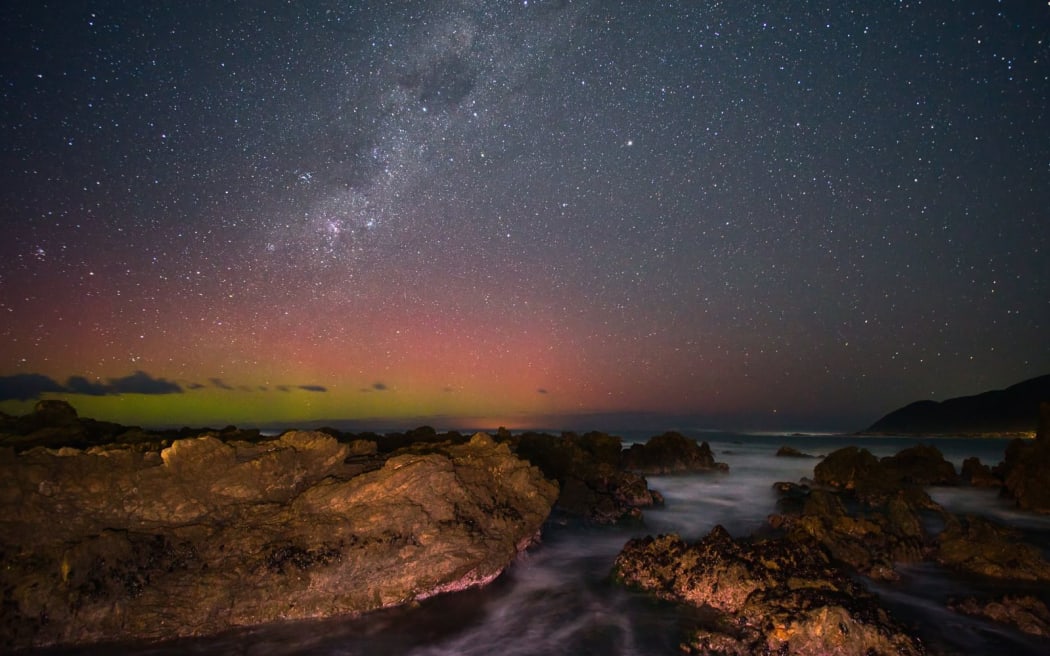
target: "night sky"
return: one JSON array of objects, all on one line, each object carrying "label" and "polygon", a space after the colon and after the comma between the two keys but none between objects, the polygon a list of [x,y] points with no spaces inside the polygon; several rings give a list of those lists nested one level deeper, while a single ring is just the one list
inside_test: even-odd
[{"label": "night sky", "polygon": [[1044,1],[874,2],[637,2],[399,0],[386,2],[3,2],[0,287],[0,411],[22,414],[39,398],[67,398],[84,416],[143,425],[253,424],[338,419],[386,425],[588,427],[861,428],[906,402],[979,393],[1050,372],[1050,6]]}]

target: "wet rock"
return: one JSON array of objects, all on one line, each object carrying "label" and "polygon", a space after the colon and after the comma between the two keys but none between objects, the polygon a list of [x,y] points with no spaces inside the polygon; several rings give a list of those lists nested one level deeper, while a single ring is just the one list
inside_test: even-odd
[{"label": "wet rock", "polygon": [[925,558],[929,550],[929,537],[924,530],[918,509],[901,493],[879,506],[853,506],[849,510],[839,495],[827,490],[815,489],[809,492],[797,517],[787,516],[780,517],[776,527],[786,529],[788,539],[801,542],[815,541],[823,546],[837,560],[874,579],[891,580],[898,578],[893,565],[899,562],[916,562]]},{"label": "wet rock", "polygon": [[783,445],[778,449],[775,455],[779,457],[806,458],[813,458],[815,456],[802,452],[796,448],[787,445]]},{"label": "wet rock", "polygon": [[714,528],[709,535],[692,545],[671,534],[628,541],[616,560],[613,574],[618,582],[650,592],[659,598],[710,611],[707,617],[697,616],[696,627],[689,629],[682,648],[689,653],[718,654],[923,654],[925,649],[878,605],[877,599],[838,568],[819,545],[781,539],[767,540],[735,540],[721,527]]},{"label": "wet rock", "polygon": [[848,446],[836,450],[827,455],[814,469],[814,482],[843,490],[855,490],[859,487],[863,489],[870,485],[869,480],[877,477],[879,462],[877,458],[867,450],[853,446]]},{"label": "wet rock", "polygon": [[892,456],[885,457],[879,462],[887,478],[915,485],[958,485],[959,478],[952,463],[947,461],[939,449],[930,445],[918,445],[905,449]]},{"label": "wet rock", "polygon": [[851,446],[835,450],[814,467],[814,482],[849,492],[859,499],[874,503],[880,503],[894,496],[902,489],[909,489],[924,485],[953,485],[958,483],[958,477],[952,464],[944,459],[943,455],[936,447],[920,445],[903,450],[897,454],[879,460],[867,450]]},{"label": "wet rock", "polygon": [[379,469],[359,474],[360,466],[346,462],[351,448],[320,432],[291,432],[271,441],[225,443],[213,436],[176,441],[159,453],[117,448],[5,451],[0,490],[0,587],[4,592],[4,611],[0,618],[0,650],[37,645],[81,643],[112,639],[158,639],[214,633],[229,628],[279,620],[355,614],[490,582],[536,537],[558,493],[540,471],[481,433],[465,445],[443,444],[392,454]]},{"label": "wet rock", "polygon": [[610,524],[641,520],[641,508],[662,504],[662,496],[650,489],[644,476],[621,468],[619,463],[622,446],[619,438],[596,432],[583,435],[568,433],[558,436],[540,433],[528,433],[518,436],[512,440],[516,453],[541,469],[547,477],[557,481],[561,486],[556,508],[565,515],[600,524]]},{"label": "wet rock", "polygon": [[1045,402],[1040,405],[1039,427],[1036,438],[1032,440],[1015,439],[1008,447],[1001,467],[996,469],[1004,478],[1004,492],[1015,499],[1019,508],[1044,513],[1050,513],[1050,485],[1046,485],[1050,477],[1050,402]]},{"label": "wet rock", "polygon": [[1001,479],[994,475],[990,467],[982,463],[978,457],[969,457],[964,460],[961,467],[960,477],[961,481],[974,487],[1001,487],[1003,483]]},{"label": "wet rock", "polygon": [[986,618],[1010,626],[1030,635],[1050,637],[1050,610],[1044,602],[1030,595],[1022,595],[1012,596],[1008,595],[998,600],[980,602],[973,597],[960,601],[952,601],[948,604],[950,609],[964,614]]},{"label": "wet rock", "polygon": [[812,488],[784,486],[779,487],[778,515],[770,525],[784,531],[790,540],[815,540],[839,561],[872,579],[893,580],[898,578],[895,568],[896,563],[917,562],[928,558],[934,547],[933,536],[926,531],[926,515],[943,522],[948,513],[930,498],[922,486],[935,482],[948,483],[956,478],[954,469],[937,449],[930,447],[908,448],[893,456],[879,460],[866,450],[849,446],[831,453],[815,467]]},{"label": "wet rock", "polygon": [[626,469],[646,474],[670,474],[712,471],[728,471],[728,465],[716,462],[707,441],[697,444],[696,440],[684,436],[676,432],[668,432],[651,438],[644,444],[634,444],[622,454],[622,465]]},{"label": "wet rock", "polygon": [[[776,505],[778,512],[794,516],[800,515],[811,490],[809,485],[789,482],[775,482],[772,487],[778,498]],[[777,520],[775,528],[779,528],[783,521]]]},{"label": "wet rock", "polygon": [[943,531],[938,535],[937,542],[936,560],[944,565],[960,571],[1003,580],[1050,582],[1050,563],[1043,556],[1041,550],[1023,541],[1020,531],[974,516],[960,518],[950,517]]}]

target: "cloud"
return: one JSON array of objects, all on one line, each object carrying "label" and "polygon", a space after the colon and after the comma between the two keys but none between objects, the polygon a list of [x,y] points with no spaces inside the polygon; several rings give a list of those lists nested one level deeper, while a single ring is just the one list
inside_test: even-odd
[{"label": "cloud", "polygon": [[298,388],[302,390],[313,392],[327,392],[327,388],[323,386],[319,385],[299,385]]},{"label": "cloud", "polygon": [[0,401],[9,400],[29,400],[40,397],[43,393],[61,393],[94,396],[102,396],[132,393],[155,395],[159,394],[182,393],[182,388],[177,384],[162,378],[155,378],[142,371],[137,371],[132,374],[121,378],[109,379],[108,382],[92,381],[83,376],[71,376],[64,385],[45,375],[39,374],[22,374],[0,377]]},{"label": "cloud", "polygon": [[108,390],[112,393],[118,394],[127,393],[157,395],[183,392],[182,388],[177,384],[162,378],[154,378],[140,370],[126,377],[109,380]]},{"label": "cloud", "polygon": [[67,391],[65,387],[49,377],[41,374],[16,374],[14,375],[0,377],[0,401],[11,400],[18,400],[23,401],[33,399],[47,392],[60,392]]},{"label": "cloud", "polygon": [[277,391],[284,392],[289,392],[290,390],[289,386],[285,385],[278,385],[274,387]]},{"label": "cloud", "polygon": [[214,387],[225,390],[233,390],[234,388],[228,384],[224,382],[221,378],[215,377],[208,380]]},{"label": "cloud", "polygon": [[186,384],[186,388],[192,390],[202,389],[202,388],[206,387],[204,384],[193,382]]},{"label": "cloud", "polygon": [[71,376],[66,383],[66,390],[73,393],[94,396],[103,396],[109,394],[110,392],[107,386],[100,382],[93,382],[82,376]]}]

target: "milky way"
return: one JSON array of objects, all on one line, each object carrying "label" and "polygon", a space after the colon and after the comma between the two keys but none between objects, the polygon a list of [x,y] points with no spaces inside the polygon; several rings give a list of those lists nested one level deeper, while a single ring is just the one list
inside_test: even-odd
[{"label": "milky way", "polygon": [[743,427],[774,426],[861,428],[896,406],[920,398],[940,399],[1001,387],[1050,371],[1050,129],[1050,6],[1035,2],[722,3],[716,2],[487,2],[125,3],[5,2],[1,126],[5,146],[0,253],[0,410],[22,413],[38,398],[67,398],[86,416],[150,424],[301,421],[316,419],[560,427],[587,423]]}]

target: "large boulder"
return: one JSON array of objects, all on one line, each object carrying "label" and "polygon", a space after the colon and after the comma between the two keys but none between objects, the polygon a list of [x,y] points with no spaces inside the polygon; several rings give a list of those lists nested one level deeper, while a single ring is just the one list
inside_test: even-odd
[{"label": "large boulder", "polygon": [[874,579],[892,580],[898,578],[894,568],[895,563],[920,561],[926,556],[930,539],[924,528],[919,508],[903,491],[882,505],[853,507],[850,512],[838,494],[825,490],[810,490],[797,516],[778,517],[777,524],[786,530],[787,538],[800,543],[815,541],[822,545],[837,560]]},{"label": "large boulder", "polygon": [[946,460],[941,451],[932,445],[921,444],[901,450],[897,454],[882,458],[880,463],[887,476],[909,484],[943,486],[957,485],[961,481],[952,463]]},{"label": "large boulder", "polygon": [[964,460],[961,467],[960,476],[961,481],[974,487],[985,487],[989,488],[1002,486],[1002,480],[994,474],[992,470],[989,466],[982,463],[978,457],[969,457]]},{"label": "large boulder", "polygon": [[658,475],[712,471],[728,471],[728,464],[716,462],[712,450],[707,442],[698,443],[693,439],[684,436],[676,432],[668,432],[651,438],[644,444],[634,444],[622,454],[622,465],[626,469],[644,474]]},{"label": "large boulder", "polygon": [[777,488],[781,497],[778,507],[783,514],[770,519],[773,526],[785,530],[788,538],[797,541],[814,540],[828,550],[837,560],[874,579],[891,580],[898,578],[895,564],[922,561],[934,550],[934,538],[927,530],[927,517],[947,522],[948,513],[931,499],[923,486],[934,484],[954,484],[958,479],[955,469],[935,447],[916,446],[879,460],[867,450],[851,447],[835,450],[814,467],[814,488],[782,484]]},{"label": "large boulder", "polygon": [[835,450],[814,467],[814,479],[816,483],[850,493],[860,499],[878,503],[893,497],[903,488],[912,488],[924,485],[955,485],[960,481],[953,465],[945,459],[940,451],[932,446],[918,445],[879,460],[866,449],[850,446]]},{"label": "large boulder", "polygon": [[674,534],[630,540],[616,559],[613,576],[623,584],[645,590],[660,598],[699,609],[682,646],[687,653],[708,654],[835,654],[860,656],[870,654],[923,654],[925,649],[879,605],[875,597],[836,566],[819,546],[782,540],[735,540],[720,526],[698,542],[689,545]]},{"label": "large boulder", "polygon": [[0,589],[4,590],[4,611],[0,619],[0,649],[121,639],[158,639],[214,633],[228,628],[281,620],[356,614],[486,583],[500,574],[537,536],[559,491],[542,473],[481,433],[463,445],[439,444],[403,452],[366,466],[359,461],[376,450],[369,442],[357,450],[318,432],[291,432],[273,441],[225,443],[213,437],[179,440],[160,453],[118,448],[31,450],[17,456],[10,448],[1,453],[5,475],[0,480]]},{"label": "large boulder", "polygon": [[814,482],[843,490],[855,490],[859,488],[863,489],[870,485],[870,480],[876,477],[879,467],[879,460],[866,449],[851,446],[847,446],[836,450],[827,455],[814,469]]},{"label": "large boulder", "polygon": [[640,521],[641,509],[663,503],[662,495],[649,489],[645,476],[621,468],[619,463],[622,446],[619,438],[601,433],[593,432],[582,435],[568,433],[558,436],[542,433],[528,433],[508,439],[514,446],[516,453],[541,469],[547,477],[557,481],[561,488],[556,508],[562,516],[597,524],[610,524]]},{"label": "large boulder", "polygon": [[1004,493],[1014,498],[1019,508],[1042,513],[1050,513],[1050,485],[1046,485],[1050,477],[1050,402],[1045,402],[1040,405],[1040,416],[1037,435],[1034,440],[1015,439],[1007,448],[1004,461],[996,471],[1004,476]]}]

